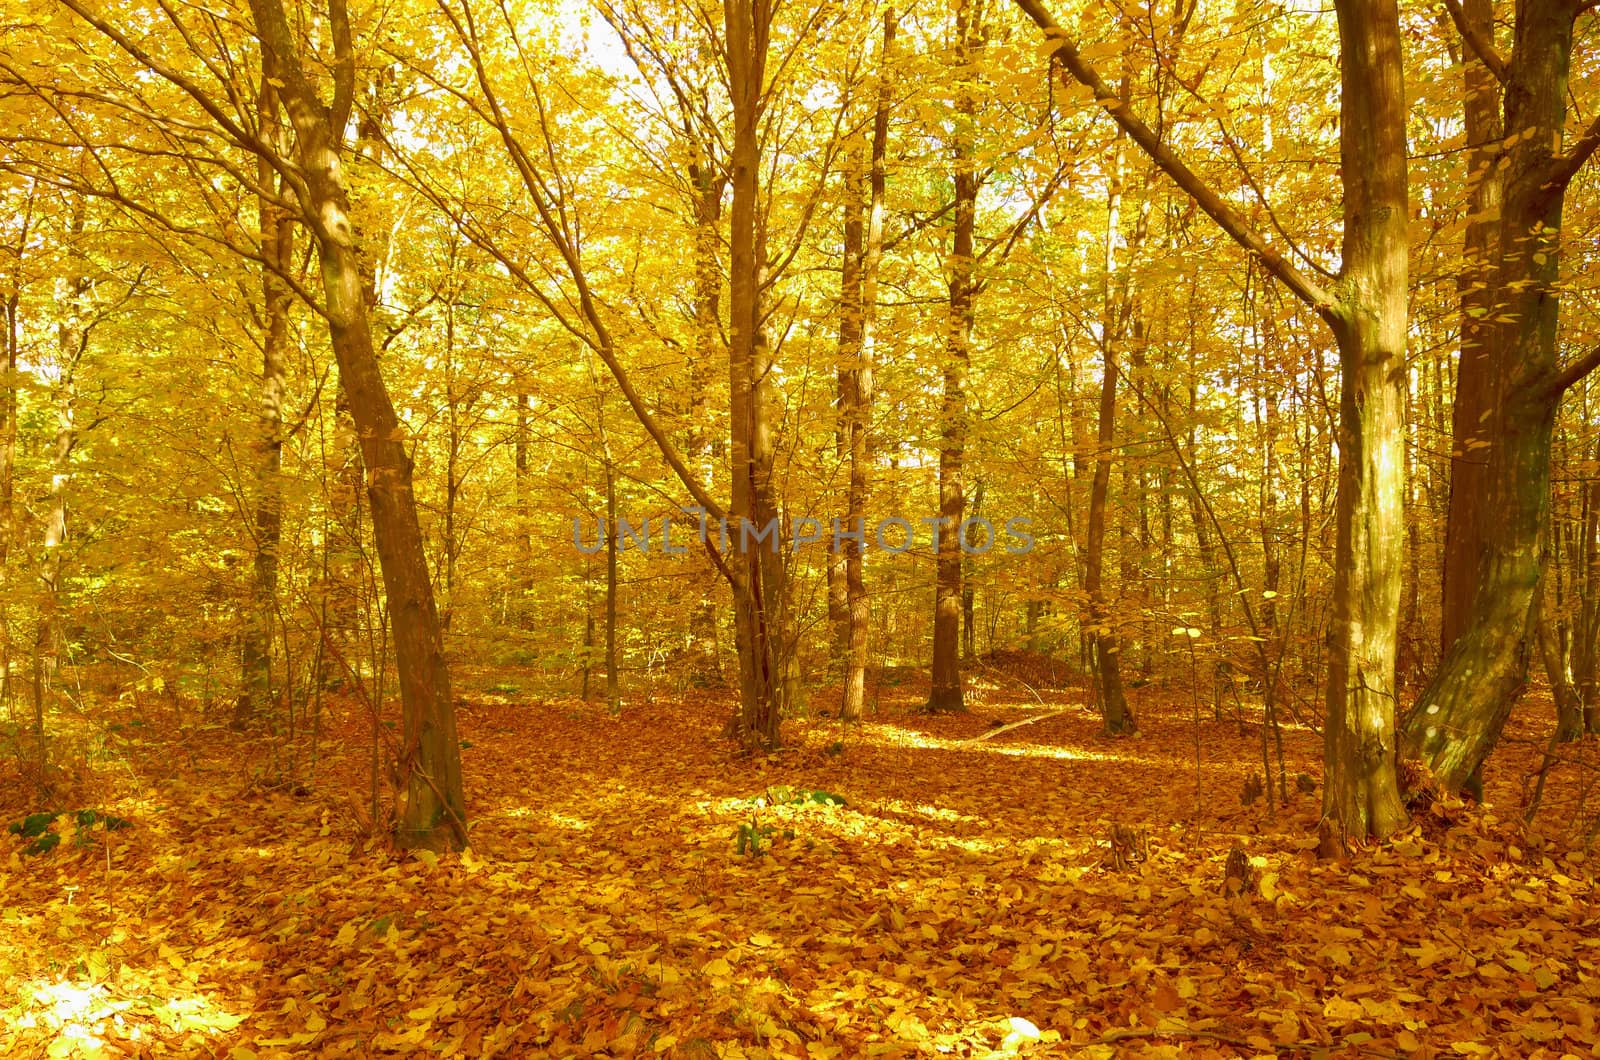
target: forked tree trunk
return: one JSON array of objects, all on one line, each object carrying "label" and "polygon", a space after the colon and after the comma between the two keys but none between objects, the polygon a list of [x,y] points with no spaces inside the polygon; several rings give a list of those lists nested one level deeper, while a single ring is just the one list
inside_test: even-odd
[{"label": "forked tree trunk", "polygon": [[337,62],[334,106],[324,106],[303,70],[293,34],[279,0],[252,0],[251,8],[272,76],[284,83],[281,91],[295,134],[296,194],[317,248],[332,346],[361,446],[374,531],[394,639],[402,705],[402,738],[398,766],[403,791],[398,840],[408,846],[463,848],[468,842],[462,777],[450,681],[412,486],[412,465],[406,451],[403,432],[378,368],[340,162],[340,137],[353,93],[354,62],[343,4],[329,5]]},{"label": "forked tree trunk", "polygon": [[1476,774],[1496,741],[1525,682],[1534,631],[1528,622],[1541,572],[1541,543],[1547,521],[1552,437],[1562,393],[1595,365],[1593,356],[1559,369],[1556,344],[1559,304],[1561,214],[1566,186],[1600,140],[1596,125],[1566,154],[1560,154],[1575,17],[1580,5],[1571,1],[1518,6],[1512,56],[1505,64],[1504,187],[1492,288],[1491,341],[1492,404],[1484,480],[1474,499],[1480,511],[1495,514],[1475,527],[1482,544],[1468,619],[1404,727],[1407,744],[1429,764],[1442,786],[1457,787]]},{"label": "forked tree trunk", "polygon": [[1340,354],[1341,378],[1336,539],[1325,729],[1324,819],[1355,838],[1388,835],[1407,821],[1396,780],[1395,687],[1403,531],[1408,254],[1408,190],[1401,38],[1395,0],[1337,0],[1341,50],[1341,160],[1345,193],[1339,307],[1330,317]]}]

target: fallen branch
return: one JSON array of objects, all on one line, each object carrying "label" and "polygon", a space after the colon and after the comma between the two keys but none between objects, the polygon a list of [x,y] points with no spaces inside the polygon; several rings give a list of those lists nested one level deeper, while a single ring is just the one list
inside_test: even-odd
[{"label": "fallen branch", "polygon": [[1009,731],[1044,720],[1068,713],[1073,708],[1065,708],[1013,722],[990,730],[971,738],[965,742],[975,742],[985,740]]}]

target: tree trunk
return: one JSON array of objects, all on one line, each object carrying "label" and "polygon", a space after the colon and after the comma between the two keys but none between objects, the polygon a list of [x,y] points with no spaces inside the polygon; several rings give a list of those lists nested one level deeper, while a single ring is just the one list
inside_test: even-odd
[{"label": "tree trunk", "polygon": [[[843,240],[836,375],[837,379],[835,442],[835,456],[853,478],[855,470],[852,458],[853,424],[860,414],[861,402],[856,392],[862,368],[864,314],[862,280],[865,233],[865,209],[862,196],[862,154],[857,144],[846,149],[843,170]],[[848,557],[845,548],[830,548],[827,570],[827,609],[834,659],[842,663],[848,654],[850,631],[850,612],[848,596]],[[854,528],[847,485],[845,528]]]},{"label": "tree trunk", "polygon": [[967,417],[965,386],[975,321],[974,252],[975,212],[979,181],[973,153],[977,110],[975,89],[977,52],[983,42],[973,0],[957,0],[955,14],[955,113],[951,140],[954,191],[952,248],[947,262],[949,299],[941,413],[938,480],[939,512],[937,531],[931,686],[928,711],[961,711],[966,710],[959,654],[963,567],[959,531],[965,512],[964,470]]},{"label": "tree trunk", "polygon": [[1403,527],[1408,251],[1407,162],[1401,40],[1395,0],[1339,0],[1337,7],[1342,63],[1341,161],[1345,191],[1340,304],[1332,320],[1341,363],[1338,487],[1336,505],[1336,540],[1325,727],[1324,819],[1351,837],[1386,836],[1407,822],[1397,785],[1394,735],[1395,685]]},{"label": "tree trunk", "polygon": [[[287,342],[292,293],[281,277],[291,271],[293,259],[293,229],[290,217],[265,194],[258,197],[261,255],[265,264],[261,270],[262,365],[257,448],[253,580],[241,646],[241,688],[232,723],[238,729],[257,723],[273,705],[272,652],[277,614],[277,597],[283,500],[281,476],[285,393],[287,386]],[[280,123],[278,89],[264,76],[261,85],[258,110],[265,137],[274,137]],[[257,162],[257,179],[261,188],[276,190],[279,184],[268,160]]]},{"label": "tree trunk", "polygon": [[[861,294],[862,326],[859,363],[851,391],[855,408],[850,421],[847,529],[859,529],[864,536],[873,456],[871,425],[874,379],[878,276],[883,247],[889,107],[893,89],[891,59],[897,24],[892,6],[883,13],[883,35],[869,164],[869,198],[863,252]],[[844,541],[849,632],[847,662],[843,685],[841,718],[847,721],[859,720],[863,712],[871,607],[864,580],[864,544],[862,538],[848,538]]]},{"label": "tree trunk", "polygon": [[[10,584],[9,561],[11,544],[16,534],[14,493],[15,461],[17,442],[17,361],[20,344],[19,295],[15,286],[4,302],[4,363],[0,367],[5,377],[0,383],[0,592],[6,591]],[[0,608],[0,702],[10,702],[12,653],[11,629],[5,619],[4,610]]]},{"label": "tree trunk", "polygon": [[1442,785],[1455,788],[1477,773],[1496,741],[1526,680],[1533,631],[1528,624],[1541,571],[1540,545],[1547,520],[1552,436],[1562,392],[1577,378],[1558,372],[1556,340],[1559,305],[1559,239],[1565,186],[1586,155],[1558,155],[1565,118],[1574,3],[1553,3],[1518,7],[1514,51],[1506,67],[1504,181],[1496,271],[1492,279],[1491,407],[1484,479],[1471,498],[1478,509],[1495,515],[1477,526],[1481,548],[1468,618],[1404,727],[1408,745],[1427,762]]},{"label": "tree trunk", "polygon": [[464,848],[467,844],[465,804],[451,687],[412,486],[412,465],[405,448],[403,432],[378,368],[340,163],[340,137],[353,94],[353,58],[342,4],[329,5],[337,57],[334,107],[325,108],[305,74],[280,0],[252,0],[251,7],[272,75],[283,82],[282,93],[296,136],[297,193],[306,222],[316,241],[332,346],[361,445],[375,538],[393,631],[402,705],[402,743],[398,765],[403,794],[397,838],[405,846]]},{"label": "tree trunk", "polygon": [[605,469],[606,507],[606,583],[605,606],[605,666],[607,707],[613,713],[620,711],[618,659],[616,638],[618,611],[618,554],[621,532],[617,514],[615,482],[615,471],[608,452]]},{"label": "tree trunk", "polygon": [[[1107,734],[1134,733],[1138,725],[1126,697],[1120,668],[1121,648],[1104,583],[1106,527],[1108,516],[1112,455],[1115,443],[1116,396],[1121,366],[1122,340],[1131,308],[1131,287],[1127,277],[1118,271],[1117,249],[1121,236],[1121,216],[1126,164],[1126,135],[1120,128],[1114,145],[1105,237],[1101,328],[1103,367],[1098,412],[1097,451],[1091,480],[1085,552],[1085,586],[1096,698]],[[1126,98],[1130,84],[1125,77],[1121,94]]]},{"label": "tree trunk", "polygon": [[[1600,664],[1600,604],[1600,475],[1585,483],[1580,527],[1581,541],[1577,551],[1580,569],[1574,577],[1577,582],[1578,614],[1573,625],[1570,651],[1574,681],[1581,704],[1580,729],[1586,732],[1600,732]],[[1600,460],[1600,440],[1596,441],[1596,454]]]},{"label": "tree trunk", "polygon": [[[1458,276],[1460,347],[1453,407],[1449,497],[1442,568],[1440,650],[1445,654],[1466,628],[1483,550],[1483,527],[1479,522],[1486,482],[1489,421],[1496,399],[1492,363],[1495,257],[1499,242],[1499,217],[1504,191],[1504,170],[1496,164],[1502,145],[1498,81],[1472,47],[1463,44],[1463,110],[1465,129],[1468,200],[1462,264]],[[1494,40],[1493,0],[1462,0],[1462,17],[1473,32]]]},{"label": "tree trunk", "polygon": [[512,579],[512,599],[510,611],[513,622],[518,630],[531,631],[534,627],[534,611],[532,604],[534,585],[533,571],[532,488],[530,468],[529,395],[523,391],[515,394],[516,418],[514,437],[514,466],[516,517],[517,570]]},{"label": "tree trunk", "polygon": [[41,588],[32,657],[33,704],[37,762],[43,776],[47,761],[45,722],[45,696],[56,675],[63,638],[60,615],[63,572],[63,552],[68,536],[68,505],[72,479],[72,455],[77,439],[76,414],[76,374],[89,341],[87,302],[90,290],[80,245],[86,222],[86,205],[81,195],[73,195],[66,252],[67,272],[56,283],[56,301],[62,315],[57,325],[56,379],[52,395],[56,425],[51,451],[51,481],[37,572]]},{"label": "tree trunk", "polygon": [[[769,351],[763,331],[762,294],[765,266],[758,214],[759,182],[759,129],[772,10],[770,0],[724,0],[728,71],[734,118],[730,218],[730,422],[732,501],[729,509],[736,627],[740,665],[740,706],[729,728],[751,750],[772,750],[780,744],[781,709],[778,606],[781,594],[776,515],[770,491],[774,438]],[[771,529],[771,547],[755,538]]]},{"label": "tree trunk", "polygon": [[1333,328],[1341,355],[1342,383],[1335,573],[1325,743],[1324,823],[1360,838],[1386,835],[1405,821],[1397,787],[1393,741],[1395,649],[1398,619],[1401,516],[1404,481],[1402,454],[1408,239],[1403,61],[1398,13],[1394,0],[1337,0],[1341,62],[1341,159],[1344,224],[1340,276],[1329,291],[1286,259],[1220,195],[1197,175],[1090,65],[1039,0],[1015,0],[1052,42],[1055,59],[1210,217]]},{"label": "tree trunk", "polygon": [[[690,167],[691,186],[694,190],[695,231],[694,240],[694,346],[690,367],[690,407],[687,453],[694,474],[708,491],[713,485],[714,449],[712,432],[706,428],[711,369],[718,358],[721,332],[719,310],[722,284],[718,257],[722,196],[728,181],[716,171],[706,152],[697,150],[697,159]],[[690,637],[693,656],[693,682],[704,687],[722,686],[724,682],[717,647],[717,604],[712,590],[719,576],[708,557],[701,557],[692,576],[697,590],[690,617]]]}]

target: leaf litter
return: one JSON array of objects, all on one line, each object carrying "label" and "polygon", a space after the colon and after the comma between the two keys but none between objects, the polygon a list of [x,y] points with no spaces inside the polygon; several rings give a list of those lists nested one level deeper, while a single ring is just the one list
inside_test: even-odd
[{"label": "leaf litter", "polygon": [[[741,757],[716,736],[728,706],[712,695],[662,699],[612,715],[572,699],[519,703],[493,696],[460,708],[475,847],[464,854],[399,854],[360,834],[367,768],[363,721],[353,711],[322,743],[338,748],[307,786],[264,786],[240,765],[261,759],[260,743],[216,727],[180,740],[173,720],[149,719],[97,791],[104,814],[129,824],[28,857],[18,841],[0,851],[0,1053],[9,1056],[534,1056],[832,1057],[1007,1056],[1593,1056],[1600,1045],[1600,915],[1581,835],[1581,784],[1553,776],[1539,820],[1549,837],[1521,824],[1519,779],[1536,763],[1536,740],[1508,740],[1491,764],[1487,807],[1440,801],[1407,833],[1336,862],[1316,858],[1317,794],[1296,789],[1294,773],[1320,774],[1316,735],[1290,729],[1287,805],[1240,804],[1239,784],[1259,764],[1259,729],[1204,720],[1198,798],[1189,705],[1146,689],[1138,737],[1106,740],[1093,714],[1068,699],[984,697],[970,714],[923,716],[914,684],[895,687],[864,724],[847,728],[821,714],[788,723],[789,748],[768,758]],[[10,782],[2,795],[8,820],[36,810]],[[1140,857],[1112,858],[1118,836],[1136,837]],[[1225,863],[1236,848],[1249,866],[1225,884]]]}]

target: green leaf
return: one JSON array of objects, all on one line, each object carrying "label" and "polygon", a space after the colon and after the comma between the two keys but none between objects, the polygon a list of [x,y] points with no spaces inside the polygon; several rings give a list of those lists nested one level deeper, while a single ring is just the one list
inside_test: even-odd
[{"label": "green leaf", "polygon": [[61,838],[58,833],[45,833],[32,841],[25,849],[25,853],[32,855],[41,855],[54,849],[59,843]]},{"label": "green leaf", "polygon": [[13,834],[17,834],[24,838],[30,838],[42,835],[60,814],[58,812],[50,811],[30,814],[21,821],[10,826]]}]

